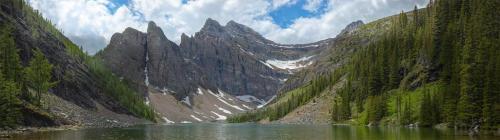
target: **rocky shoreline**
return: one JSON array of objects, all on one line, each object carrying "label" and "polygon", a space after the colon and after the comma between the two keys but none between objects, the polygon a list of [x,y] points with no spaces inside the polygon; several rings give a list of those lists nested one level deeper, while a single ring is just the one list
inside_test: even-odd
[{"label": "rocky shoreline", "polygon": [[[7,138],[11,138],[13,134],[14,135],[19,134],[28,134],[37,132],[54,131],[74,130],[78,130],[92,128],[121,128],[130,127],[135,125],[139,125],[141,124],[121,123],[108,123],[110,124],[102,125],[65,125],[49,127],[20,127],[13,129],[0,129],[0,139]],[[145,124],[149,124],[147,123],[142,123]]]},{"label": "rocky shoreline", "polygon": [[27,134],[36,132],[51,131],[74,130],[84,129],[89,128],[117,128],[128,127],[136,125],[145,124],[152,124],[152,122],[142,119],[126,114],[118,114],[111,111],[96,102],[97,110],[87,110],[76,105],[51,94],[47,94],[42,97],[43,101],[47,107],[46,112],[47,113],[51,114],[51,118],[58,122],[65,122],[54,126],[20,126],[14,129],[0,129],[0,139],[5,138],[9,138],[13,135],[18,134]]},{"label": "rocky shoreline", "polygon": [[21,134],[28,134],[37,132],[52,131],[72,130],[77,130],[82,129],[87,127],[83,127],[75,125],[61,125],[63,126],[49,127],[21,127],[14,129],[4,129],[0,130],[0,139],[9,138],[10,138],[14,135]]}]

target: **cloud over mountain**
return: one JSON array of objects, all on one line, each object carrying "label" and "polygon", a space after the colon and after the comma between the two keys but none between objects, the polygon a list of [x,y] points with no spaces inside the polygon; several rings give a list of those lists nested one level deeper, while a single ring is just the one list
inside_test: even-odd
[{"label": "cloud over mountain", "polygon": [[[332,37],[339,33],[341,29],[351,22],[357,20],[362,20],[366,23],[382,17],[398,13],[403,10],[407,11],[412,9],[415,5],[423,7],[429,0],[305,0],[305,2],[299,2],[300,0],[183,0],[42,0],[27,0],[31,5],[49,19],[69,37],[88,51],[94,53],[105,46],[113,33],[119,32],[130,26],[145,32],[148,21],[155,21],[163,30],[168,38],[179,43],[182,32],[191,36],[200,29],[207,18],[211,18],[223,23],[233,20],[251,27],[264,36],[279,43],[306,43]],[[291,25],[284,27],[278,24],[270,13],[281,8],[294,5],[299,8],[290,10],[304,10],[310,12],[312,16],[300,15],[293,19],[286,19],[292,21]],[[325,8],[319,12],[321,7]]]}]

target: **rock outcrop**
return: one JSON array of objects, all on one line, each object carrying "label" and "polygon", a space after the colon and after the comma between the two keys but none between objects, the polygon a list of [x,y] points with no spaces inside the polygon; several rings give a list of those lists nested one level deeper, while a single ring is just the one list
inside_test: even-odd
[{"label": "rock outcrop", "polygon": [[338,36],[345,36],[350,33],[351,33],[357,29],[361,26],[365,24],[360,20],[357,21],[353,22],[352,22],[345,27],[339,34]]}]

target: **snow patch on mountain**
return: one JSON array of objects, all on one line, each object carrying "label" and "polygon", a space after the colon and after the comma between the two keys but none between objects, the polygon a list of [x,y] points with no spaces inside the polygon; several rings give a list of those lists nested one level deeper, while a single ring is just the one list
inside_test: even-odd
[{"label": "snow patch on mountain", "polygon": [[198,87],[197,92],[199,95],[203,95],[203,93],[200,87]]},{"label": "snow patch on mountain", "polygon": [[261,63],[272,69],[275,69],[275,67],[269,63],[261,61],[258,61]]},{"label": "snow patch on mountain", "polygon": [[194,115],[190,115],[191,117],[199,122],[200,122],[204,121],[195,116]]},{"label": "snow patch on mountain", "polygon": [[227,118],[227,117],[219,114],[215,112],[211,111],[211,113],[215,114],[218,118],[215,119],[217,120],[226,120]]},{"label": "snow patch on mountain", "polygon": [[183,98],[184,99],[180,101],[182,102],[190,106],[191,106],[191,104],[189,96],[185,96],[187,97]]},{"label": "snow patch on mountain", "polygon": [[226,109],[222,108],[217,105],[213,105],[219,109],[217,110],[219,110],[227,114],[232,114],[232,112],[231,112]]},{"label": "snow patch on mountain", "polygon": [[242,105],[242,106],[250,110],[254,109],[243,104]]},{"label": "snow patch on mountain", "polygon": [[168,124],[172,123],[176,123],[175,122],[168,119],[168,118],[164,116],[162,117],[164,121]]},{"label": "snow patch on mountain", "polygon": [[274,97],[273,95],[271,99],[270,99],[265,103],[257,106],[257,108],[261,108],[268,104],[272,101],[277,97],[275,94]]},{"label": "snow patch on mountain", "polygon": [[246,111],[240,107],[229,103],[225,100],[223,99],[225,99],[224,96],[224,92],[223,92],[220,90],[218,90],[218,93],[220,94],[216,94],[214,93],[210,90],[208,90],[209,93],[214,96],[220,101],[225,104],[236,109],[243,111]]},{"label": "snow patch on mountain", "polygon": [[236,96],[236,98],[240,100],[245,102],[250,103],[256,102],[260,104],[264,104],[267,102],[261,99],[258,99],[257,97],[250,95],[242,95],[240,96]]},{"label": "snow patch on mountain", "polygon": [[286,45],[278,44],[274,44],[268,43],[270,44],[266,44],[268,45],[276,47],[285,48],[309,48],[318,47],[321,46],[317,44],[303,45]]},{"label": "snow patch on mountain", "polygon": [[305,67],[312,64],[314,62],[310,61],[309,60],[314,56],[306,56],[308,57],[304,57],[294,60],[276,60],[278,59],[267,60],[263,63],[272,68],[271,66],[272,66],[282,69],[288,70],[292,69],[291,70]]}]

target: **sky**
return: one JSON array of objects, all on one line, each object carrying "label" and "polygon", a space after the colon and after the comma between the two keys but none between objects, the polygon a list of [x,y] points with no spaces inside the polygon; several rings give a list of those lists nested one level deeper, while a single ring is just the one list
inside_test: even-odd
[{"label": "sky", "polygon": [[40,11],[44,17],[52,21],[66,36],[92,54],[105,47],[114,33],[121,32],[128,26],[145,32],[149,21],[153,21],[162,28],[167,38],[179,44],[181,34],[193,35],[200,30],[207,18],[213,18],[223,25],[232,20],[251,27],[265,37],[278,43],[287,44],[295,44],[308,43],[334,37],[347,25],[353,21],[360,20],[366,23],[405,11],[413,10],[414,6],[421,8],[427,4],[429,0],[27,0],[32,7]]}]

